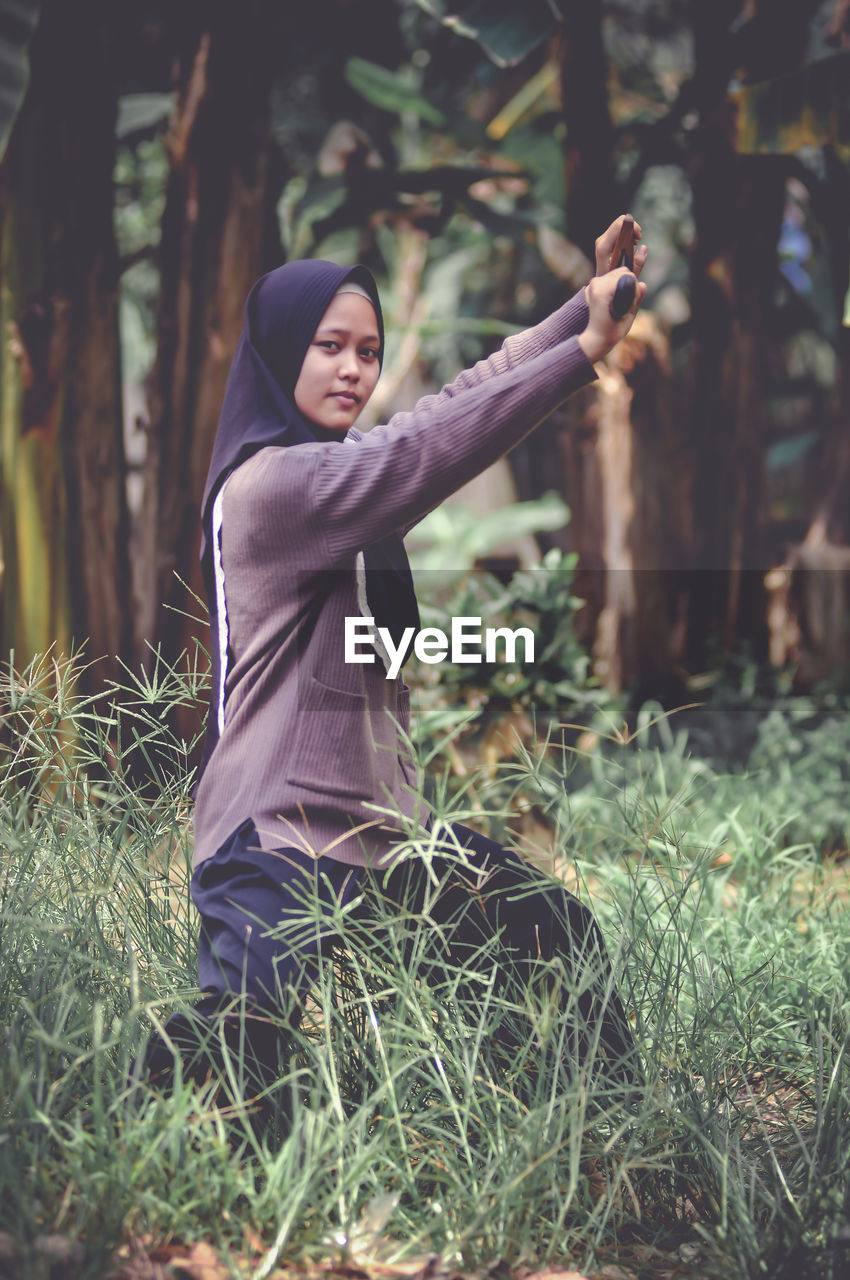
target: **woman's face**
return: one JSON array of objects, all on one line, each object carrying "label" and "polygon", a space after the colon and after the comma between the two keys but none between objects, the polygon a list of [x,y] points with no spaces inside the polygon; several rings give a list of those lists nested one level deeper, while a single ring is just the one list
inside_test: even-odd
[{"label": "woman's face", "polygon": [[369,300],[358,294],[343,292],[335,296],[319,324],[303,362],[294,390],[295,404],[306,419],[328,429],[345,433],[354,422],[368,401],[376,384],[380,371],[378,326],[374,309]]}]

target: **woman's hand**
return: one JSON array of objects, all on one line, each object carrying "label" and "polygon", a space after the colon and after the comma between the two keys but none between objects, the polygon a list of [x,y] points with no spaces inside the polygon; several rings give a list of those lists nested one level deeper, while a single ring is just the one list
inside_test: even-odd
[{"label": "woman's hand", "polygon": [[[617,267],[617,263],[613,261],[613,256],[625,215],[620,215],[595,242],[596,270],[598,275],[603,275]],[[635,221],[634,226],[634,239],[636,246],[634,250],[634,274],[639,277],[646,260],[648,251],[647,246],[636,243],[642,239],[642,231],[640,225]]]},{"label": "woman's hand", "polygon": [[[638,244],[634,250],[634,270],[630,273],[627,268],[618,268],[613,259],[625,215],[620,215],[595,242],[597,274],[586,286],[585,295],[590,314],[587,327],[579,337],[579,342],[587,357],[592,363],[602,358],[627,334],[646,291],[646,285],[639,282],[639,277],[646,260],[648,251],[646,245]],[[621,278],[631,274],[637,279],[634,301],[628,312],[619,320],[611,316],[611,305],[617,284]],[[634,242],[639,241],[642,235],[640,225],[634,222]]]},{"label": "woman's hand", "polygon": [[593,363],[605,356],[629,331],[646,291],[646,285],[639,281],[636,286],[634,302],[623,318],[618,320],[611,316],[611,306],[618,281],[623,277],[632,275],[627,268],[620,268],[592,278],[586,287],[586,297],[589,310],[589,318],[586,330],[577,338],[588,360]]}]

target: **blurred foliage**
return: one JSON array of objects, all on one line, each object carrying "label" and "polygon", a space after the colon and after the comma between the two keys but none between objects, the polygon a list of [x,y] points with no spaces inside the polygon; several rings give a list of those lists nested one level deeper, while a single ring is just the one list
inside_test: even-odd
[{"label": "blurred foliage", "polygon": [[168,119],[175,107],[175,96],[171,93],[139,93],[122,95],[119,100],[119,107],[116,122],[116,138],[126,141],[131,138],[149,134],[150,130],[158,127]]},{"label": "blurred foliage", "polygon": [[151,366],[155,355],[155,312],[160,282],[156,253],[164,210],[168,162],[161,125],[165,106],[173,101],[170,95],[134,95],[119,101],[119,140],[114,171],[115,193],[114,225],[122,266],[120,301],[123,375],[126,382],[140,383]]},{"label": "blurred foliage", "polygon": [[444,128],[446,123],[444,115],[422,95],[417,82],[419,78],[414,67],[410,66],[391,73],[379,65],[360,58],[355,57],[348,60],[345,70],[347,80],[354,90],[369,102],[383,110],[396,113],[402,116],[414,116],[438,128]]},{"label": "blurred foliage", "polygon": [[[331,256],[346,263],[366,256],[390,298],[406,265],[398,230],[414,225],[427,243],[417,288],[428,297],[423,315],[409,325],[422,336],[416,357],[438,382],[483,353],[502,322],[527,323],[551,308],[565,292],[541,230],[561,232],[567,195],[563,158],[564,140],[556,51],[549,41],[560,21],[559,7],[548,0],[520,7],[497,0],[466,0],[461,5],[424,0],[397,5],[397,26],[378,59],[310,45],[295,25],[290,39],[297,72],[286,60],[271,98],[272,137],[286,159],[286,179],[278,202],[281,234],[288,256]],[[688,174],[694,63],[692,11],[686,0],[606,0],[602,33],[610,65],[609,108],[615,125],[614,162],[623,197],[641,222],[652,253],[647,269],[648,303],[681,345],[689,335],[688,258],[694,235]],[[150,364],[151,305],[157,282],[148,265],[130,259],[157,240],[164,172],[161,132],[172,101],[168,93],[142,92],[120,98],[117,223],[128,267],[124,282],[128,367],[137,371]],[[788,108],[781,81],[739,89],[741,138],[758,121],[758,146],[774,146],[780,120],[764,101]],[[813,10],[809,57],[824,59],[835,3],[826,0]],[[349,96],[328,93],[330,78],[341,71]],[[819,294],[812,301],[827,328],[830,311]],[[831,100],[841,107],[840,78],[837,74]],[[823,62],[805,83],[816,86]],[[581,282],[577,265],[566,287]],[[785,253],[790,281],[794,264]]]},{"label": "blurred foliage", "polygon": [[847,87],[850,82],[850,52],[843,52],[823,59],[797,72],[735,91],[730,95],[737,108],[735,145],[739,153],[795,153],[806,147],[832,146],[845,163],[850,163],[850,104]]},{"label": "blurred foliage", "polygon": [[[567,127],[561,93],[561,35],[570,16],[570,4],[538,0],[519,6],[504,0],[380,0],[371,31],[342,3],[331,5],[331,16],[270,6],[268,33],[280,65],[269,105],[272,185],[283,253],[367,261],[379,280],[388,322],[387,361],[375,408],[383,416],[443,382],[493,348],[502,336],[543,317],[579,286],[591,269],[581,250],[563,236],[570,193],[564,160]],[[738,113],[734,136],[742,153],[793,150],[775,291],[775,355],[764,375],[765,523],[771,556],[806,531],[836,413],[837,348],[842,317],[835,304],[836,265],[825,226],[824,199],[828,193],[826,143],[844,154],[847,113],[841,8],[834,0],[811,0],[802,70],[754,84],[749,73],[770,6],[732,4],[724,35],[727,63],[718,68],[718,91]],[[601,9],[617,205],[635,212],[650,247],[647,303],[670,339],[672,397],[685,420],[693,358],[690,273],[694,242],[693,183],[701,130],[695,95],[695,17],[691,0],[606,0]],[[104,34],[121,56],[116,63],[115,225],[122,260],[121,325],[124,378],[139,390],[154,360],[155,312],[159,293],[158,250],[169,168],[164,136],[174,105],[173,59],[192,57],[203,25],[203,11],[145,2],[133,12],[104,7]],[[10,41],[10,60],[21,69],[36,3],[0,0],[0,42]]]},{"label": "blurred foliage", "polygon": [[37,25],[43,0],[0,0],[0,64],[2,68],[3,82],[0,92],[0,160],[2,160],[16,117],[24,98],[29,78],[28,46]]},{"label": "blurred foliage", "polygon": [[460,574],[473,568],[475,561],[498,553],[498,548],[533,534],[558,530],[566,525],[569,515],[568,508],[558,495],[552,492],[536,500],[518,503],[481,513],[461,503],[444,504],[431,512],[415,526],[415,533],[410,534],[409,559],[415,576],[422,571],[451,569]]},{"label": "blurred foliage", "polygon": [[447,763],[459,787],[483,746],[490,766],[511,755],[519,742],[527,744],[565,728],[573,741],[581,730],[622,718],[622,709],[591,675],[589,655],[576,639],[574,619],[584,602],[572,593],[577,557],[552,549],[537,566],[515,571],[506,584],[489,572],[479,570],[463,575],[416,575],[423,627],[437,627],[450,636],[453,617],[480,619],[481,632],[491,628],[529,629],[534,637],[534,662],[527,664],[523,640],[519,637],[512,659],[500,640],[494,662],[488,662],[484,653],[478,662],[441,661],[437,668],[411,660],[404,674],[416,695],[415,739],[425,761],[432,761],[438,774]]},{"label": "blurred foliage", "polygon": [[557,29],[559,15],[556,5],[550,0],[528,0],[521,6],[508,0],[438,0],[416,0],[420,7],[435,17],[456,34],[476,40],[498,66],[510,66],[520,62]]}]

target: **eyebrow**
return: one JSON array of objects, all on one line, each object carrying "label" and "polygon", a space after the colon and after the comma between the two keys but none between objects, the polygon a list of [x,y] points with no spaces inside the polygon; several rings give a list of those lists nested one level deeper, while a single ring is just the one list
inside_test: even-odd
[{"label": "eyebrow", "polygon": [[[322,326],[316,332],[316,337],[320,334],[324,334],[346,336],[350,336],[351,331],[345,327],[329,326]],[[361,340],[378,344],[379,342],[378,334],[368,334]]]}]

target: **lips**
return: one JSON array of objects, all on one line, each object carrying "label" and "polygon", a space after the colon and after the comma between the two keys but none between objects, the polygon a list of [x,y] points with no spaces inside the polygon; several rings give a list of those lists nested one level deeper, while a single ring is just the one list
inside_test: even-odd
[{"label": "lips", "polygon": [[342,404],[346,406],[353,406],[360,403],[360,397],[354,393],[348,392],[340,392],[338,393],[332,393],[332,398],[336,399]]}]

